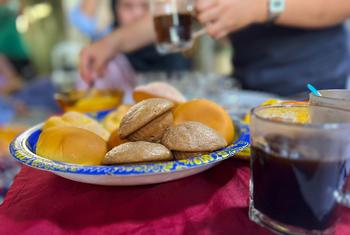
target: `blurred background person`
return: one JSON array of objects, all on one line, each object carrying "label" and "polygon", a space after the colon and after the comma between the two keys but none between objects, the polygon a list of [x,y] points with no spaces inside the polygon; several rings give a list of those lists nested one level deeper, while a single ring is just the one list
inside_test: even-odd
[{"label": "blurred background person", "polygon": [[[87,36],[93,41],[97,40],[120,27],[126,27],[138,21],[149,13],[149,4],[147,0],[111,0],[110,2],[112,17],[112,23],[103,29],[98,29],[98,19],[96,13],[98,7],[99,1],[95,0],[82,0],[70,11],[69,18],[71,23],[81,32]],[[159,71],[166,72],[172,72],[189,70],[192,66],[190,59],[179,53],[166,55],[160,55],[156,50],[155,45],[149,45],[125,54],[133,69],[137,72],[155,72]]]},{"label": "blurred background person", "polygon": [[32,68],[27,49],[25,45],[19,32],[17,31],[16,24],[17,13],[15,9],[12,9],[9,5],[7,0],[1,0],[0,3],[0,94],[4,94],[6,95],[19,90],[22,86],[22,79],[30,79],[32,74]]},{"label": "blurred background person", "polygon": [[8,60],[6,56],[0,55],[0,96],[3,95],[8,95],[21,89],[22,87],[22,82],[20,78],[18,73],[13,66]]},{"label": "blurred background person", "polygon": [[319,0],[306,1],[300,0],[270,0],[266,1],[254,0],[245,1],[233,0],[217,0],[213,1],[197,0],[196,7],[198,14],[198,18],[203,25],[207,25],[208,34],[217,39],[228,36],[235,49],[235,54],[232,61],[235,67],[234,76],[239,79],[244,89],[257,90],[288,96],[303,92],[307,83],[312,83],[319,89],[345,88],[350,72],[350,56],[348,43],[349,39],[347,30],[344,23],[346,19],[350,17],[350,1],[334,0],[323,1]]},{"label": "blurred background person", "polygon": [[[113,24],[111,23],[105,25],[101,28],[99,24],[98,14],[97,13],[99,9],[100,2],[97,0],[79,0],[72,8],[69,12],[69,22],[78,30],[92,41],[95,41],[105,36],[113,30]],[[114,8],[110,10],[114,13]]]},{"label": "blurred background person", "polygon": [[[331,88],[345,88],[350,71],[350,57],[348,43],[348,33],[344,26],[344,22],[350,15],[350,1],[330,0],[325,2],[319,0],[305,1],[301,0],[289,1],[278,1],[284,7],[278,12],[273,12],[271,5],[274,1],[251,0],[247,1],[233,0],[217,0],[213,1],[197,0],[196,5],[199,20],[206,28],[209,35],[216,39],[228,36],[234,48],[234,56],[232,60],[234,67],[233,76],[240,81],[244,89],[255,90],[269,92],[285,96],[290,96],[305,91],[306,83],[313,83],[318,89]],[[151,16],[147,15],[141,20],[127,27],[123,27],[86,48],[82,51],[80,66],[82,74],[86,80],[93,79],[89,75],[90,71],[102,72],[104,64],[112,58],[115,54],[132,51],[156,40]]]}]

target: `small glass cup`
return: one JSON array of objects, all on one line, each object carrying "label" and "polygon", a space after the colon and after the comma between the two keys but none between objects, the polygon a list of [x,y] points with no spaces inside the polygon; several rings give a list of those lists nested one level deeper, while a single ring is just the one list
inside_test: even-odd
[{"label": "small glass cup", "polygon": [[156,46],[159,53],[164,54],[177,52],[186,50],[191,48],[195,39],[196,38],[206,33],[205,29],[202,29],[194,33],[194,2],[190,0],[151,0],[151,10],[153,17],[154,26],[157,38],[157,44]]},{"label": "small glass cup", "polygon": [[[350,163],[350,111],[319,106],[297,105],[281,105],[279,106],[267,106],[255,108],[252,112],[251,133],[251,147],[252,151],[251,168],[249,217],[253,221],[267,228],[276,233],[285,234],[333,234],[335,223],[339,217],[339,209],[341,205],[349,207],[350,203],[348,190]],[[331,112],[338,114],[335,116],[327,114]]]},{"label": "small glass cup", "polygon": [[124,92],[109,81],[113,78],[108,77],[100,78],[95,81],[93,87],[89,87],[79,76],[78,72],[75,70],[71,71],[55,71],[52,76],[52,80],[55,87],[55,92],[54,97],[57,103],[63,112],[73,111],[87,113],[93,113],[102,111],[115,109],[123,102]]},{"label": "small glass cup", "polygon": [[111,110],[117,108],[122,102],[124,93],[119,90],[97,89],[94,88],[90,90],[74,90],[67,92],[56,92],[54,96],[56,101],[60,107],[64,112],[73,111],[87,113],[93,113],[102,111]]},{"label": "small glass cup", "polygon": [[332,90],[322,90],[318,91],[320,92],[322,96],[317,96],[312,93],[310,93],[310,103],[314,105],[319,105],[329,107],[333,107],[348,110],[350,111],[350,90],[340,89],[334,89]]}]

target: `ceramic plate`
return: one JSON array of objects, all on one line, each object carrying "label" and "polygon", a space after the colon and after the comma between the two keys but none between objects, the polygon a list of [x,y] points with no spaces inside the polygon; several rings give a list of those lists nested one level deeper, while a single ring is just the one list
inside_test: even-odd
[{"label": "ceramic plate", "polygon": [[214,166],[224,160],[234,156],[249,145],[249,127],[238,121],[235,121],[238,132],[236,141],[228,147],[212,153],[184,160],[180,160],[161,162],[105,166],[106,165],[89,166],[53,161],[36,155],[35,151],[37,142],[40,135],[43,124],[40,124],[26,131],[15,139],[10,146],[11,155],[17,160],[23,164],[36,169],[48,171],[65,178],[75,181],[86,183],[102,185],[139,185],[159,183],[178,179],[193,175],[206,170]]}]

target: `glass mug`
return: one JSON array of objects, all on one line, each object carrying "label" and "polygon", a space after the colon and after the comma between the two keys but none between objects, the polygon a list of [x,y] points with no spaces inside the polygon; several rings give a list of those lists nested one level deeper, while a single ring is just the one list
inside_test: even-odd
[{"label": "glass mug", "polygon": [[[341,205],[349,207],[350,203],[348,190],[350,163],[350,111],[334,109],[326,107],[302,105],[282,105],[280,106],[267,106],[255,108],[252,112],[251,133],[251,148],[252,152],[251,167],[249,216],[251,220],[267,228],[276,233],[285,234],[333,234],[335,223],[339,217],[339,209]],[[336,111],[337,119],[320,118],[317,116]],[[308,123],[298,123],[299,115],[308,115]]]},{"label": "glass mug", "polygon": [[338,108],[348,110],[350,111],[350,90],[334,89],[332,90],[322,90],[318,91],[320,92],[322,96],[317,96],[311,93],[310,94],[310,103],[315,105],[319,105]]},{"label": "glass mug", "polygon": [[206,33],[204,28],[196,32],[193,31],[194,25],[194,2],[189,0],[151,0],[151,9],[153,20],[157,41],[156,47],[159,53],[164,54],[182,51],[192,48],[194,39]]}]

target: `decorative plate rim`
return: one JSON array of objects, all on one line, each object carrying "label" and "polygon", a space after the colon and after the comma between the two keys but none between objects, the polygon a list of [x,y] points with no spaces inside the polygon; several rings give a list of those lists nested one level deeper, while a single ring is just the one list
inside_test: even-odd
[{"label": "decorative plate rim", "polygon": [[249,126],[235,119],[235,124],[240,133],[240,137],[230,145],[223,149],[207,154],[183,160],[178,160],[162,162],[157,162],[122,165],[102,165],[88,166],[54,161],[38,156],[29,149],[28,145],[28,138],[35,132],[41,129],[43,125],[42,123],[31,128],[21,134],[13,140],[9,147],[12,157],[23,164],[36,169],[60,173],[67,173],[89,175],[107,175],[130,176],[168,173],[191,169],[198,167],[202,167],[211,164],[222,161],[235,155],[250,145],[250,139]]}]

